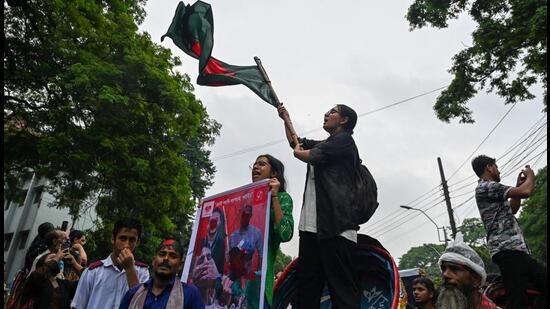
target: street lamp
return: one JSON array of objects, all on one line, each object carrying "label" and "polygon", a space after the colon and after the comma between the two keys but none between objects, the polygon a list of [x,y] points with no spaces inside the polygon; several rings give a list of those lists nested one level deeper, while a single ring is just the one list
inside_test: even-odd
[{"label": "street lamp", "polygon": [[446,246],[448,242],[448,241],[445,227],[439,227],[434,220],[427,215],[423,210],[409,206],[404,205],[400,205],[400,207],[405,209],[408,210],[414,210],[419,211],[422,213],[436,226],[438,235],[438,239],[441,243],[442,242],[439,230],[442,229],[444,234],[444,241]]}]

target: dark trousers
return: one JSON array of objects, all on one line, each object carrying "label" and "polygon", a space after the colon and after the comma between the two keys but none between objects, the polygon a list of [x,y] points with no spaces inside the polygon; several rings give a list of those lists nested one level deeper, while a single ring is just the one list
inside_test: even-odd
[{"label": "dark trousers", "polygon": [[320,299],[325,282],[327,282],[331,298],[332,308],[337,309],[356,309],[360,308],[360,297],[359,278],[357,274],[354,270],[353,259],[353,254],[356,250],[357,244],[344,238],[339,236],[331,239],[323,240],[318,240],[316,233],[304,232],[300,231],[299,256],[297,273],[298,283],[298,309],[314,309],[320,307]]},{"label": "dark trousers", "polygon": [[494,255],[492,259],[494,263],[498,265],[502,276],[503,282],[507,292],[507,296],[508,300],[505,309],[522,309],[527,308],[528,301],[527,296],[527,290],[529,282],[546,297],[547,287],[546,268],[541,265],[528,254],[520,251],[503,251]]}]

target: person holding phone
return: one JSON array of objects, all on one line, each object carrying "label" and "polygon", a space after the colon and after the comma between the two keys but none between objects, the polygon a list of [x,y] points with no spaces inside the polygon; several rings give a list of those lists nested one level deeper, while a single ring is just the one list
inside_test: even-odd
[{"label": "person holding phone", "polygon": [[36,264],[39,259],[43,256],[49,253],[56,253],[62,249],[62,245],[69,239],[65,231],[58,229],[54,230],[49,232],[44,236],[44,241],[47,247],[47,249],[36,257],[31,267],[29,274],[36,269]]},{"label": "person holding phone", "polygon": [[499,266],[508,297],[506,308],[527,308],[528,300],[527,293],[528,283],[533,284],[546,298],[547,286],[546,268],[536,261],[531,255],[521,229],[515,216],[521,206],[521,200],[529,197],[533,192],[535,184],[535,174],[528,164],[520,173],[517,178],[516,186],[508,186],[500,183],[500,172],[496,163],[496,159],[484,155],[480,155],[472,160],[472,167],[479,179],[475,192],[476,201],[487,235],[487,243],[493,262]]}]

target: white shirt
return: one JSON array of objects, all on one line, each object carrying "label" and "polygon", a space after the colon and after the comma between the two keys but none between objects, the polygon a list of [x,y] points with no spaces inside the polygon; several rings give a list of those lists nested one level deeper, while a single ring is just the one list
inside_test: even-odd
[{"label": "white shirt", "polygon": [[[118,309],[122,298],[129,289],[125,270],[120,270],[114,265],[110,255],[106,259],[102,260],[103,265],[92,269],[85,269],[80,278],[75,295],[71,303],[71,308],[82,309]],[[144,284],[149,278],[149,274],[148,267],[143,267],[135,265],[139,282]]]},{"label": "white shirt", "polygon": [[[314,172],[314,167],[310,164],[309,170],[304,196],[304,204],[303,204],[300,216],[299,229],[301,231],[317,233],[317,229],[316,198],[315,183]],[[353,242],[357,243],[357,231],[350,229],[352,230],[347,230],[341,233],[339,236],[343,237]]]}]

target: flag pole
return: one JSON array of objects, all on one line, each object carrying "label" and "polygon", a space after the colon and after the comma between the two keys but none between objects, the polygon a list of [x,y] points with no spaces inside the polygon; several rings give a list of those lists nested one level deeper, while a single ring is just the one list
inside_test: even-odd
[{"label": "flag pole", "polygon": [[[263,66],[259,57],[255,56],[254,59],[264,79],[271,91],[273,95],[273,97],[277,105],[277,107],[282,105],[282,104],[279,100],[274,90],[270,80]],[[298,145],[299,143],[297,134],[288,115],[284,115],[283,118],[285,125],[291,134],[294,145]]]}]

